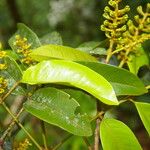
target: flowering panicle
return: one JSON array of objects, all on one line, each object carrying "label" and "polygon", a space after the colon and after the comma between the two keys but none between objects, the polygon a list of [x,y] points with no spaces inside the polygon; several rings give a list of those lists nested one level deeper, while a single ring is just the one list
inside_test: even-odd
[{"label": "flowering panicle", "polygon": [[126,8],[120,9],[119,8],[119,4],[122,0],[109,0],[109,5],[111,6],[106,6],[104,10],[104,14],[103,15],[105,19],[106,19],[101,27],[101,30],[106,32],[105,33],[106,37],[108,38],[110,42],[109,47],[107,51],[107,54],[106,63],[108,63],[112,55],[117,53],[118,59],[121,61],[119,66],[121,67],[130,59],[129,55],[131,54],[138,55],[137,47],[142,43],[147,40],[150,39],[150,3],[147,4],[146,10],[145,13],[140,5],[137,9],[138,13],[139,14],[134,17],[134,21],[130,20],[128,20],[128,16],[127,13],[130,9],[129,5],[124,7]]},{"label": "flowering panicle", "polygon": [[103,23],[103,25],[101,25],[101,30],[106,32],[105,33],[106,37],[108,37],[110,39],[114,38],[113,39],[117,40],[118,37],[122,35],[121,34],[125,31],[126,31],[126,26],[125,24],[128,19],[128,15],[126,14],[130,9],[130,7],[129,6],[125,6],[125,8],[121,9],[119,9],[119,2],[120,4],[121,0],[110,0],[109,3],[109,5],[112,7],[107,6],[105,7],[103,16],[106,20]]},{"label": "flowering panicle", "polygon": [[121,50],[118,55],[119,55],[118,58],[122,60],[122,64],[126,63],[128,60],[129,56],[131,53],[135,55],[139,55],[138,51],[137,50],[137,46],[138,48],[140,44],[149,39],[150,39],[150,3],[147,4],[146,12],[143,11],[142,6],[139,6],[137,9],[137,10],[139,14],[134,17],[135,23],[131,20],[128,21],[127,24],[128,27],[126,32],[123,33],[122,37],[119,42],[119,43],[116,48]]},{"label": "flowering panicle", "polygon": [[112,54],[113,49],[121,35],[125,32],[127,27],[126,27],[125,23],[127,22],[128,18],[127,12],[131,9],[130,8],[129,6],[125,6],[125,8],[121,9],[119,9],[119,2],[120,4],[121,0],[110,0],[109,3],[110,6],[107,6],[105,7],[103,17],[106,19],[101,26],[101,30],[106,32],[105,33],[106,37],[109,39],[110,45],[107,52],[108,53],[107,57],[106,62],[108,62],[112,55],[111,52]]},{"label": "flowering panicle", "polygon": [[28,42],[27,38],[23,37],[19,36],[21,35],[16,35],[15,37],[16,41],[12,44],[18,48],[17,52],[22,54],[23,56],[22,60],[21,61],[29,65],[30,64],[34,63],[33,62],[30,56],[29,55],[30,51],[31,53],[30,47],[31,49],[31,44],[29,43]]}]

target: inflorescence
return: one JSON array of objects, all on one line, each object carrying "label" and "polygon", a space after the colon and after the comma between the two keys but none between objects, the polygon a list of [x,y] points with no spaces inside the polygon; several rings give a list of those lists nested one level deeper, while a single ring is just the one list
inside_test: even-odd
[{"label": "inflorescence", "polygon": [[104,10],[104,14],[103,15],[106,20],[105,20],[101,26],[101,30],[106,32],[105,33],[106,37],[109,39],[110,45],[108,49],[107,54],[106,63],[108,63],[110,59],[113,54],[117,54],[117,57],[120,61],[120,65],[118,66],[122,67],[129,59],[130,54],[139,55],[137,51],[137,47],[142,43],[147,40],[150,39],[150,3],[147,4],[146,10],[144,13],[142,6],[139,6],[137,9],[138,13],[139,14],[134,17],[134,21],[133,21],[129,19],[127,14],[131,7],[127,6],[126,6],[122,9],[119,8],[119,4],[122,0],[110,0],[109,3],[110,6],[106,6]]},{"label": "inflorescence", "polygon": [[27,38],[23,37],[19,36],[21,35],[16,35],[15,37],[16,41],[12,44],[17,47],[18,50],[16,51],[22,55],[21,63],[22,62],[28,64],[28,65],[33,63],[33,62],[30,56],[29,55],[30,51],[31,53],[30,47],[31,49],[31,44],[29,43],[28,42]]}]

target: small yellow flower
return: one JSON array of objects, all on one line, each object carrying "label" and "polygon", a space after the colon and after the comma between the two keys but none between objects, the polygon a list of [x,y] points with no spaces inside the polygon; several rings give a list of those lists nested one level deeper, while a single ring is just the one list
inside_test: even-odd
[{"label": "small yellow flower", "polygon": [[32,145],[27,138],[24,140],[24,141],[19,143],[19,146],[15,149],[13,150],[27,150],[29,146],[31,146]]},{"label": "small yellow flower", "polygon": [[4,93],[6,88],[7,88],[7,80],[2,77],[0,77],[0,94]]},{"label": "small yellow flower", "polygon": [[6,56],[6,52],[4,51],[0,51],[0,58],[2,58]]},{"label": "small yellow flower", "polygon": [[7,68],[7,65],[5,64],[0,64],[0,70],[3,70]]},{"label": "small yellow flower", "polygon": [[30,64],[34,62],[32,60],[31,57],[29,57],[29,53],[32,52],[30,50],[31,46],[30,42],[29,44],[27,38],[23,37],[19,36],[21,35],[16,35],[15,37],[16,41],[13,43],[15,47],[16,46],[18,48],[17,52],[22,54],[23,56],[22,60],[21,61],[27,64]]}]

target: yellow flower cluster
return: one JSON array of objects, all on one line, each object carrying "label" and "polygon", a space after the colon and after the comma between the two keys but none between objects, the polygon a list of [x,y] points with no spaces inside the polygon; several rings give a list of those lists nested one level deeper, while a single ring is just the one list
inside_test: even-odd
[{"label": "yellow flower cluster", "polygon": [[0,77],[0,94],[4,93],[6,88],[7,88],[7,80],[2,77]]},{"label": "yellow flower cluster", "polygon": [[[7,80],[5,79],[1,76],[0,77],[0,94],[4,93],[6,88],[7,88]],[[6,69],[7,69],[7,65],[3,63],[0,63],[0,71]],[[6,52],[5,51],[1,51],[0,49],[0,59],[2,59],[6,56]],[[1,49],[2,49],[2,45],[0,44]]]},{"label": "yellow flower cluster", "polygon": [[23,37],[19,36],[21,35],[16,35],[15,37],[16,41],[12,44],[17,47],[18,51],[17,49],[17,52],[22,54],[23,56],[22,60],[21,61],[27,64],[31,64],[33,62],[31,58],[30,56],[29,58],[29,53],[31,52],[30,47],[31,49],[31,44],[29,44],[27,38]]},{"label": "yellow flower cluster", "polygon": [[103,17],[106,19],[101,26],[101,30],[106,32],[105,33],[106,37],[108,38],[110,43],[107,53],[106,63],[108,63],[112,55],[112,52],[114,47],[120,38],[123,33],[125,32],[127,27],[126,27],[125,23],[126,23],[128,19],[128,15],[126,14],[130,9],[130,7],[129,6],[125,6],[125,8],[121,9],[119,9],[119,2],[120,4],[121,0],[109,0],[109,5],[111,6],[107,6],[105,7]]},{"label": "yellow flower cluster", "polygon": [[27,150],[29,146],[31,146],[32,145],[27,138],[24,140],[24,141],[19,143],[19,146],[15,149],[13,150]]},{"label": "yellow flower cluster", "polygon": [[[4,51],[0,51],[0,59],[1,59],[6,56],[6,52]],[[0,63],[0,70],[6,69],[7,68],[6,64]]]},{"label": "yellow flower cluster", "polygon": [[119,2],[120,4],[121,0],[110,0],[109,3],[110,7],[108,6],[105,7],[103,17],[106,19],[103,23],[103,25],[101,25],[101,30],[106,32],[105,33],[106,37],[108,37],[110,39],[118,38],[122,33],[122,32],[126,31],[126,25],[124,25],[128,19],[128,15],[126,14],[130,9],[130,7],[129,6],[125,6],[125,8],[121,9],[119,9]]}]

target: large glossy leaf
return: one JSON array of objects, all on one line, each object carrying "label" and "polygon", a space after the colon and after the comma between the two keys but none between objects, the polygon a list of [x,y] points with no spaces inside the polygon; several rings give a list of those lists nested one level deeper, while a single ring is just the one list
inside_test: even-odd
[{"label": "large glossy leaf", "polygon": [[113,87],[115,91],[116,95],[140,95],[146,93],[147,91],[143,84],[138,77],[128,71],[124,69],[120,68],[110,65],[94,62],[79,62],[79,63],[88,67],[101,75],[109,81]]},{"label": "large glossy leaf", "polygon": [[141,119],[146,129],[150,136],[150,104],[149,103],[135,102],[135,105],[137,109]]},{"label": "large glossy leaf", "polygon": [[103,119],[100,125],[100,136],[102,144],[104,150],[142,150],[142,149],[136,138],[133,133],[123,122],[113,119]]},{"label": "large glossy leaf", "polygon": [[[9,57],[5,57],[4,61],[7,66],[7,69],[6,70],[2,70],[0,73],[7,81],[8,90],[12,88],[13,85],[17,82],[21,80],[22,76],[22,72],[20,68],[13,58]],[[11,93],[17,95],[19,94],[20,95],[26,94],[25,93],[24,89],[20,86],[19,86]]]},{"label": "large glossy leaf", "polygon": [[137,74],[140,67],[145,66],[143,65],[148,65],[149,64],[149,60],[148,57],[143,48],[140,44],[137,50],[138,55],[137,53],[137,55],[133,55],[131,54],[129,58],[129,61],[127,63],[129,68],[132,73]]},{"label": "large glossy leaf", "polygon": [[90,54],[85,53],[70,47],[58,45],[49,44],[49,45],[42,46],[34,50],[30,55],[34,60],[39,61],[54,59],[62,59],[76,61],[97,61],[94,57],[89,55]]},{"label": "large glossy leaf", "polygon": [[16,40],[15,36],[18,35],[19,35],[23,38],[27,38],[28,43],[31,44],[31,47],[29,48],[33,49],[39,47],[41,44],[36,34],[29,28],[25,25],[21,23],[18,23],[17,26],[18,29],[14,35],[10,38],[9,43],[10,47],[15,51],[19,50],[17,49],[19,48],[15,46],[14,43]]},{"label": "large glossy leaf", "polygon": [[118,105],[118,102],[116,98],[115,93],[110,83],[103,77],[92,70],[84,66],[74,62],[62,60],[52,60],[50,61],[44,61],[36,65],[29,68],[24,72],[22,82],[30,84],[36,84],[51,83],[55,83],[77,87],[86,91],[100,100],[104,103],[111,105]]},{"label": "large glossy leaf", "polygon": [[59,45],[63,45],[63,42],[61,37],[59,33],[57,32],[53,32],[45,35],[41,38],[40,39],[40,40],[42,44],[43,45],[52,44]]},{"label": "large glossy leaf", "polygon": [[58,126],[63,129],[73,134],[81,136],[91,136],[92,134],[92,132],[90,122],[87,115],[85,115],[75,114],[75,111],[78,106],[79,106],[78,102],[74,99],[69,97],[71,96],[70,95],[60,90],[53,88],[48,88],[50,87],[46,88],[43,88],[36,91],[30,98],[30,100],[26,101],[24,105],[24,107],[28,112],[41,119],[51,124]]}]

